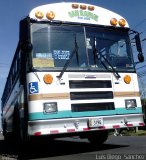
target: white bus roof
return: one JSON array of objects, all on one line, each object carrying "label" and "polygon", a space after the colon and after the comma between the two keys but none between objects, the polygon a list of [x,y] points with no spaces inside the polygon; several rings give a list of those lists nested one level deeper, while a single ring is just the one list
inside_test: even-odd
[{"label": "white bus roof", "polygon": [[[121,27],[129,27],[127,21],[121,16],[109,10],[105,9],[101,7],[95,6],[90,4],[80,3],[63,2],[61,3],[55,3],[39,6],[35,8],[30,12],[29,17],[33,19],[35,19],[39,21],[48,21],[52,20],[66,22],[70,22],[91,24],[100,25],[112,26],[110,22],[111,22],[111,19],[114,19],[116,24],[116,26],[114,23],[114,26]],[[118,24],[121,19],[124,19],[125,21],[126,22],[124,26]]]}]

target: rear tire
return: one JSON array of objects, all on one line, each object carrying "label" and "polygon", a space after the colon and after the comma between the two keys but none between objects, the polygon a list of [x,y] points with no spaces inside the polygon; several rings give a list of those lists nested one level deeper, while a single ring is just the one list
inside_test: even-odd
[{"label": "rear tire", "polygon": [[107,140],[108,136],[108,131],[106,130],[104,131],[100,131],[92,132],[87,136],[89,137],[87,137],[90,143],[95,146],[100,146],[101,145]]}]

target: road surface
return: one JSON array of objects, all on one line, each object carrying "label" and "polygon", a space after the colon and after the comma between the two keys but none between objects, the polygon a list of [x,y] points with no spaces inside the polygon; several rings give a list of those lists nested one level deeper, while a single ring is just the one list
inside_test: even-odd
[{"label": "road surface", "polygon": [[15,159],[29,160],[33,159],[34,160],[108,160],[118,160],[122,159],[129,160],[138,159],[143,160],[141,159],[146,159],[146,136],[120,136],[116,137],[114,136],[110,136],[104,145],[100,147],[94,147],[85,139],[80,140],[76,137],[72,138],[67,138],[57,139],[51,142],[47,141],[48,140],[35,142],[32,143],[20,153],[16,147],[12,144],[13,143],[9,144],[4,143],[2,136],[0,136],[0,159],[5,160],[17,160]]}]

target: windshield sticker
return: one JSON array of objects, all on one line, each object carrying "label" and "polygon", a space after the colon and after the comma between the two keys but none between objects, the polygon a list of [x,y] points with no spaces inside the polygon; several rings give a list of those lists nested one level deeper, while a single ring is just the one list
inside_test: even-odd
[{"label": "windshield sticker", "polygon": [[35,58],[33,58],[33,67],[37,67],[41,68],[46,67],[54,67],[54,60],[52,56],[52,53],[35,53]]},{"label": "windshield sticker", "polygon": [[69,59],[70,55],[70,51],[62,50],[55,50],[53,51],[54,57],[54,59],[67,60]]},{"label": "windshield sticker", "polygon": [[33,67],[45,68],[46,67],[54,67],[54,59],[42,58],[33,58]]},{"label": "windshield sticker", "polygon": [[77,17],[78,19],[89,20],[91,19],[97,22],[98,22],[98,15],[95,14],[89,11],[78,10],[74,10],[69,12],[68,13],[68,14],[70,17],[71,18]]},{"label": "windshield sticker", "polygon": [[36,53],[35,56],[36,54],[36,58],[47,58],[51,59],[52,57],[52,53]]},{"label": "windshield sticker", "polygon": [[38,86],[38,82],[33,82],[29,83],[29,94],[32,94],[40,92],[39,91]]}]

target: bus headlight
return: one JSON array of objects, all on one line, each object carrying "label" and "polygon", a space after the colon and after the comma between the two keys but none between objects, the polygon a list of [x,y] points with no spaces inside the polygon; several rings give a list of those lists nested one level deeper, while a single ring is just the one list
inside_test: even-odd
[{"label": "bus headlight", "polygon": [[126,109],[133,109],[137,107],[137,104],[135,99],[127,99],[129,100],[125,100],[125,103]]},{"label": "bus headlight", "polygon": [[56,102],[53,102],[49,103],[44,103],[44,113],[54,113],[58,112],[57,105],[57,103]]}]

